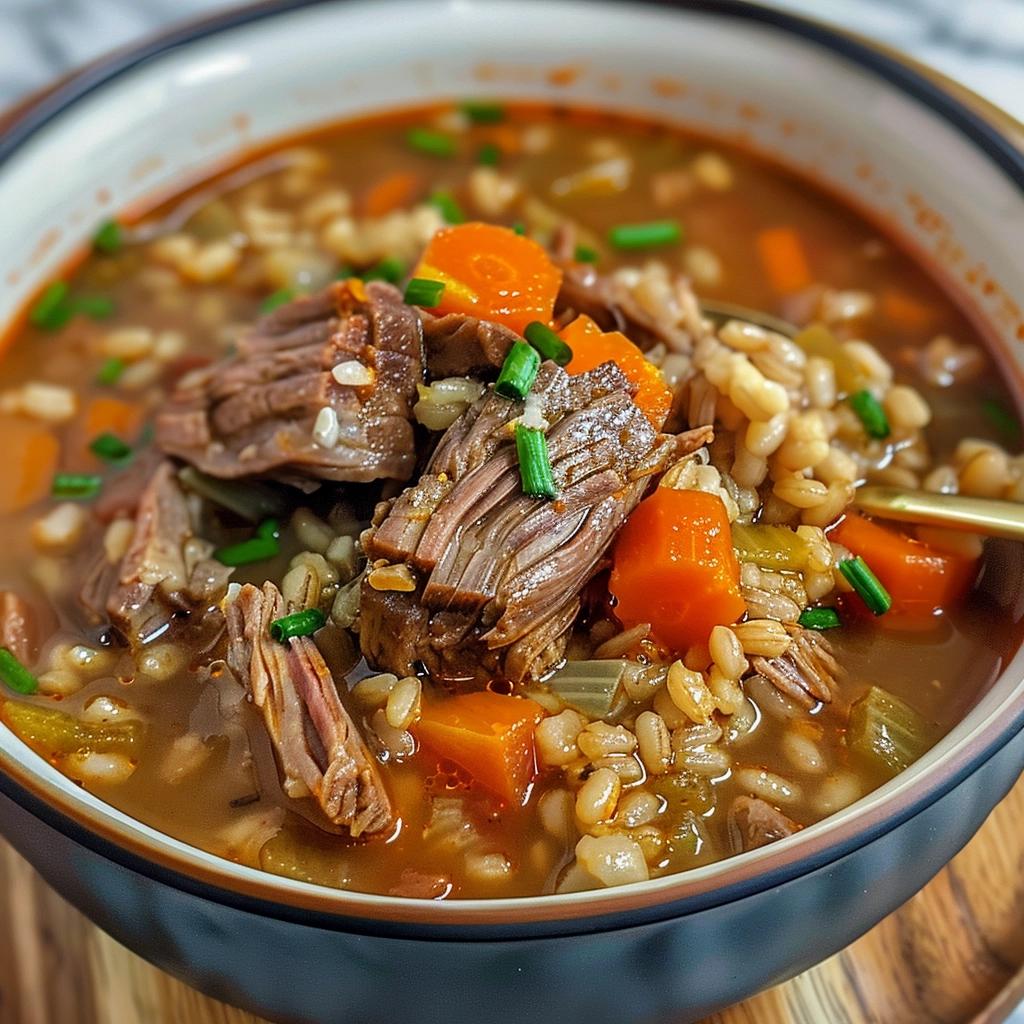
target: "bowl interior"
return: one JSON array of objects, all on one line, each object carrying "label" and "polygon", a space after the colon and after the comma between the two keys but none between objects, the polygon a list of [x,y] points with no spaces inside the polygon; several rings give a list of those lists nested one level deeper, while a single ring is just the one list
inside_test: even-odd
[{"label": "bowl interior", "polygon": [[[138,206],[244,150],[325,122],[406,105],[474,95],[541,100],[639,113],[743,143],[812,177],[883,223],[928,261],[938,276],[971,306],[1018,393],[1024,359],[1022,312],[1011,297],[1024,294],[1024,264],[1016,258],[1024,227],[1019,165],[996,138],[979,135],[966,112],[952,115],[929,97],[929,84],[863,53],[856,45],[786,18],[710,3],[700,9],[545,0],[507,4],[481,0],[326,2],[232,16],[118,69],[94,71],[84,94],[31,130],[0,142],[0,236],[9,241],[0,257],[0,319],[5,321],[82,246],[95,224],[115,211]],[[1024,656],[1018,655],[949,736],[909,771],[844,812],[770,848],[688,873],[606,893],[437,905],[325,890],[228,864],[135,822],[75,786],[0,729],[0,767],[90,827],[149,857],[235,888],[345,912],[455,920],[580,916],[619,905],[679,898],[799,862],[807,854],[878,827],[962,767],[1024,708]],[[1010,548],[1000,572],[1001,600],[1022,604],[1020,553]]]}]

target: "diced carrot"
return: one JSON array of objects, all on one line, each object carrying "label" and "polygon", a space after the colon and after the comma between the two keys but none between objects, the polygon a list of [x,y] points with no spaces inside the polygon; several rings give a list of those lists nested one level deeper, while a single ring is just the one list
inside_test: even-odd
[{"label": "diced carrot", "polygon": [[794,229],[787,227],[778,227],[763,230],[756,235],[756,244],[759,256],[769,281],[774,290],[782,295],[799,291],[812,283],[812,278],[802,241]]},{"label": "diced carrot", "polygon": [[141,427],[143,416],[143,409],[137,404],[110,397],[99,397],[91,401],[85,413],[83,427],[88,443],[103,433],[110,433],[128,442],[134,440]]},{"label": "diced carrot", "polygon": [[894,287],[887,287],[882,291],[880,304],[882,315],[898,328],[910,332],[918,333],[926,331],[934,322],[934,310],[905,291]]},{"label": "diced carrot", "polygon": [[363,200],[363,210],[367,217],[381,217],[412,202],[421,185],[419,177],[411,172],[397,171],[376,182],[366,193]]},{"label": "diced carrot", "polygon": [[537,703],[525,698],[506,696],[485,690],[442,699],[424,701],[420,719],[412,728],[418,739],[435,754],[454,762],[470,774],[477,783],[511,803],[521,805],[536,771],[533,731],[546,712]]},{"label": "diced carrot", "polygon": [[50,429],[25,419],[0,416],[0,434],[3,438],[5,453],[4,471],[0,476],[0,511],[9,513],[22,509],[44,497],[50,490],[59,459],[60,447],[58,440]]},{"label": "diced carrot", "polygon": [[616,601],[615,614],[626,628],[650,622],[654,638],[680,654],[694,644],[706,642],[714,626],[731,624],[743,616],[746,606],[740,592],[738,564],[732,544],[727,512],[719,496],[703,492],[660,487],[638,505],[621,530],[615,545],[609,588]]},{"label": "diced carrot", "polygon": [[570,374],[582,373],[608,361],[614,361],[637,390],[634,401],[656,429],[660,429],[672,406],[672,394],[658,368],[645,358],[641,350],[620,332],[603,332],[591,318],[581,314],[561,331],[560,335],[573,351],[573,356],[566,368]]},{"label": "diced carrot", "polygon": [[852,611],[862,612],[883,627],[902,630],[926,629],[934,623],[935,616],[953,607],[967,595],[976,579],[978,568],[978,559],[939,551],[910,536],[874,522],[855,512],[850,512],[829,534],[829,538],[850,549],[853,554],[861,556],[892,597],[892,609],[875,619],[857,595],[849,595],[843,598],[844,607]]},{"label": "diced carrot", "polygon": [[444,282],[445,289],[436,313],[462,313],[503,324],[520,333],[533,320],[549,323],[563,275],[539,244],[504,227],[476,222],[440,229],[428,245],[413,276]]}]

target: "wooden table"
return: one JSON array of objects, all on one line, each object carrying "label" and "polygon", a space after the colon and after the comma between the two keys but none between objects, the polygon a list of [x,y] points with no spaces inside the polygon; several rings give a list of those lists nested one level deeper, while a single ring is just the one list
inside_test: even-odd
[{"label": "wooden table", "polygon": [[[1024,962],[1024,783],[1022,779],[965,850],[917,896],[842,953],[789,982],[715,1016],[708,1024],[964,1024],[981,1012]],[[0,1024],[259,1024],[257,1018],[203,997],[140,960],[91,925],[40,881],[28,864],[0,842]],[[983,1024],[997,1024],[987,1015]]]}]

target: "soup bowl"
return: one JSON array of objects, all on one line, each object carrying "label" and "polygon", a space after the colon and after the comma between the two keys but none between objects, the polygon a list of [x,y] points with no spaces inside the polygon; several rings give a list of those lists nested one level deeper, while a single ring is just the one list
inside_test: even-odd
[{"label": "soup bowl", "polygon": [[[1016,257],[1024,225],[1024,163],[1017,126],[975,97],[888,51],[814,23],[754,5],[720,2],[646,4],[453,0],[358,2],[296,0],[252,7],[188,26],[100,62],[16,113],[0,139],[1,319],[6,320],[81,247],[92,225],[114,210],[131,209],[263,143],[325,122],[423,102],[476,94],[600,107],[661,119],[740,143],[817,181],[896,235],[972,313],[1016,395],[1024,368],[1024,264]],[[78,787],[0,728],[0,830],[55,889],[124,945],[210,995],[281,1021],[515,1022],[539,1014],[591,1024],[694,1019],[810,967],[853,940],[914,893],[963,846],[1024,768],[1024,655],[1016,653],[987,684],[957,727],[909,770],[838,814],[766,848],[680,874],[614,889],[532,898],[433,902],[325,889],[224,861],[135,821]],[[1018,618],[1024,601],[1020,554],[1009,546],[993,552],[988,588]]]}]

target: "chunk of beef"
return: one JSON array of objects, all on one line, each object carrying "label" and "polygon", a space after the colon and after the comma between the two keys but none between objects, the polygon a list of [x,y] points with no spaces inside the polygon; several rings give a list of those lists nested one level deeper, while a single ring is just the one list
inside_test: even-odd
[{"label": "chunk of beef", "polygon": [[[416,311],[403,303],[399,291],[386,283],[337,282],[315,296],[294,301],[264,318],[239,342],[235,355],[185,376],[156,420],[157,443],[165,452],[187,460],[209,475],[227,478],[266,473],[288,482],[316,479],[362,482],[388,478],[406,481],[413,472],[415,453],[411,416],[422,374],[422,330]],[[351,361],[371,370],[372,383],[339,384],[331,370]],[[323,409],[331,409],[337,422],[336,436],[314,440],[313,427]]]},{"label": "chunk of beef", "polygon": [[834,698],[840,669],[827,638],[819,632],[788,623],[786,628],[791,637],[790,648],[782,655],[774,658],[754,657],[751,661],[752,669],[764,677],[782,693],[805,707],[811,708],[818,703],[830,703]]},{"label": "chunk of beef", "polygon": [[222,630],[223,620],[217,605],[225,593],[231,570],[212,558],[212,545],[194,535],[187,501],[171,462],[162,461],[138,498],[131,541],[121,560],[111,563],[105,550],[100,550],[81,596],[83,605],[99,621],[109,621],[132,644],[143,644],[186,627],[210,640]]},{"label": "chunk of beef", "polygon": [[549,501],[522,494],[512,426],[524,407],[490,392],[467,410],[444,434],[419,484],[403,492],[366,542],[369,559],[407,564],[417,581],[416,592],[375,591],[372,572],[362,586],[359,632],[363,653],[371,663],[406,676],[421,662],[435,676],[451,680],[486,680],[498,675],[514,681],[540,676],[563,657],[569,630],[578,611],[582,589],[603,564],[609,544],[646,489],[651,475],[711,439],[710,427],[675,437],[657,434],[632,400],[633,387],[613,362],[573,377],[550,361],[542,366],[533,389],[551,426],[546,437],[559,498]]},{"label": "chunk of beef", "polygon": [[434,379],[452,376],[492,376],[502,365],[510,347],[519,339],[516,333],[502,325],[460,314],[448,314],[439,318],[421,311],[426,362],[429,376]]},{"label": "chunk of beef", "polygon": [[733,800],[728,817],[728,827],[733,846],[737,853],[757,849],[799,831],[801,826],[762,799],[746,796],[739,796]]},{"label": "chunk of beef", "polygon": [[9,591],[0,591],[0,647],[6,648],[23,664],[30,664],[34,659],[38,646],[37,623],[32,609],[26,601],[16,593]]},{"label": "chunk of beef", "polygon": [[284,614],[284,601],[275,585],[267,581],[262,589],[246,584],[227,606],[228,664],[250,692],[255,705],[261,709],[284,776],[284,792],[295,798],[312,795],[330,823],[347,828],[352,836],[371,835],[388,830],[394,819],[391,804],[374,760],[340,700],[335,684],[315,643],[308,637],[295,638],[283,644],[272,640],[269,625]]}]

